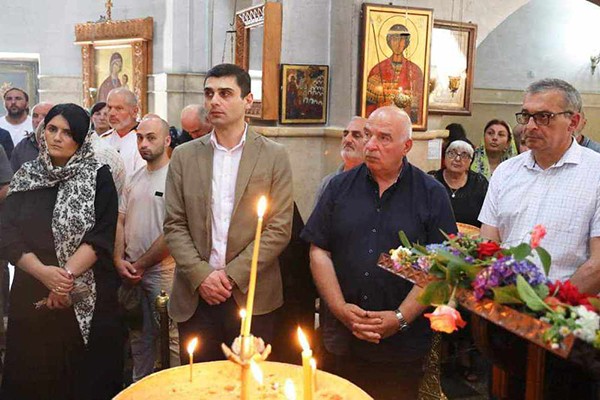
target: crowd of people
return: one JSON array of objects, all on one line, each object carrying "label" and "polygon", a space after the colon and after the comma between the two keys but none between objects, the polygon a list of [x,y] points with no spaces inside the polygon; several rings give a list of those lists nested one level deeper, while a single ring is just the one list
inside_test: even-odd
[{"label": "crowd of people", "polygon": [[[515,128],[496,118],[485,125],[481,147],[474,147],[460,124],[449,124],[441,168],[426,174],[405,158],[412,148],[412,123],[405,111],[393,106],[379,107],[366,118],[352,117],[341,138],[341,166],[323,179],[305,227],[294,203],[291,167],[285,146],[256,133],[244,120],[253,101],[249,74],[233,64],[219,64],[208,71],[204,83],[204,105],[188,105],[181,113],[182,134],[175,134],[167,122],[153,113],[139,118],[138,98],[128,88],[116,88],[88,111],[75,104],[36,103],[29,116],[28,93],[12,87],[3,94],[7,114],[0,119],[0,257],[16,267],[9,295],[6,261],[3,265],[1,310],[9,309],[1,399],[108,399],[123,389],[124,348],[130,348],[134,382],[156,370],[158,325],[155,299],[162,290],[168,292],[170,366],[187,361],[186,343],[199,336],[202,344],[193,357],[196,362],[224,359],[220,343],[231,344],[240,331],[239,309],[245,306],[256,223],[256,200],[264,194],[270,199],[262,231],[252,333],[268,343],[284,342],[290,338],[281,321],[313,325],[315,284],[320,301],[321,368],[351,380],[377,399],[415,399],[432,335],[423,314],[419,288],[377,267],[378,256],[399,245],[398,231],[404,231],[411,242],[439,243],[457,230],[457,222],[481,227],[482,237],[509,244],[518,243],[536,223],[548,226],[547,248],[554,260],[549,279],[570,280],[586,293],[600,291],[600,180],[598,144],[582,134],[585,122],[580,95],[569,83],[551,78],[533,83],[527,90]],[[561,390],[588,389],[581,376],[560,373]]]}]

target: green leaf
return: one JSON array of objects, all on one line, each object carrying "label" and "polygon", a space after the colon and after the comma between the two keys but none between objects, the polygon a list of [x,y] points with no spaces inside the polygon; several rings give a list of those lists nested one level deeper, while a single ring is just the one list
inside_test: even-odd
[{"label": "green leaf", "polygon": [[421,255],[428,255],[429,253],[426,248],[426,247],[419,244],[414,244],[413,248],[413,252],[414,251]]},{"label": "green leaf", "polygon": [[462,267],[460,264],[453,262],[455,261],[450,261],[447,266],[447,270],[448,280],[451,282],[456,282],[460,280],[462,272],[463,272]]},{"label": "green leaf", "polygon": [[541,284],[534,287],[533,288],[539,298],[544,299],[549,296],[549,287],[545,284]]},{"label": "green leaf", "polygon": [[442,279],[446,279],[446,273],[445,268],[442,267],[439,263],[435,262],[433,262],[428,274],[432,275],[437,278]]},{"label": "green leaf", "polygon": [[531,254],[531,248],[529,244],[525,243],[521,243],[521,244],[515,247],[513,247],[509,249],[510,253],[512,253],[513,257],[518,261],[524,260],[525,258]]},{"label": "green leaf", "polygon": [[523,302],[527,305],[527,307],[534,311],[540,311],[547,310],[552,312],[552,309],[539,297],[535,291],[527,281],[519,274],[517,277],[517,288],[519,296]]},{"label": "green leaf", "polygon": [[544,249],[542,247],[538,247],[534,250],[537,252],[544,269],[546,276],[548,276],[550,267],[551,265],[551,257],[549,253]]},{"label": "green leaf", "polygon": [[440,304],[445,304],[449,300],[450,294],[450,287],[447,281],[436,281],[428,284],[424,289],[419,298],[419,302],[425,305]]},{"label": "green leaf", "polygon": [[474,265],[465,265],[467,266],[462,266],[463,271],[465,272],[469,279],[471,281],[475,279],[477,275],[483,268],[482,266]]},{"label": "green leaf", "polygon": [[400,241],[402,244],[402,246],[407,248],[408,249],[412,248],[412,244],[410,244],[410,241],[404,232],[405,231],[400,231],[399,233],[398,231],[398,236],[400,236]]},{"label": "green leaf", "polygon": [[520,298],[516,285],[510,285],[508,286],[500,287],[496,287],[492,288],[494,295],[494,301],[503,304],[521,304],[524,302]]},{"label": "green leaf", "polygon": [[452,262],[461,266],[469,266],[470,264],[466,262],[461,258],[453,254],[448,251],[442,250],[436,250],[436,254],[440,257],[448,262]]},{"label": "green leaf", "polygon": [[593,297],[588,297],[588,300],[592,306],[597,310],[595,311],[600,311],[600,299]]}]

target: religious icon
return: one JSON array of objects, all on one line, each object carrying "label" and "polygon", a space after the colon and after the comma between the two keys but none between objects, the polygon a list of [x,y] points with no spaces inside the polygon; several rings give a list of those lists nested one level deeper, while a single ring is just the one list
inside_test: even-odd
[{"label": "religious icon", "polygon": [[136,95],[142,115],[148,113],[148,101],[147,97],[148,81],[148,75],[152,73],[152,56],[153,18],[149,17],[141,19],[121,20],[111,20],[110,15],[112,0],[106,0],[108,19],[96,22],[89,22],[75,25],[75,44],[81,46],[82,62],[82,93],[83,105],[88,108],[98,101],[105,101],[110,90],[120,87],[125,87],[129,89]]},{"label": "religious icon", "polygon": [[98,88],[96,101],[106,101],[108,94],[112,89],[120,87],[129,87],[129,76],[132,76],[132,67],[131,46],[123,46],[119,48],[115,48],[111,46],[106,47],[96,47],[95,52],[95,62],[97,85]]},{"label": "religious icon", "polygon": [[281,104],[280,123],[325,123],[327,119],[328,87],[328,72],[329,67],[325,65],[302,65],[282,64],[281,79],[283,83],[281,99]]},{"label": "religious icon", "polygon": [[432,9],[410,9],[392,6],[380,6],[369,4],[363,4],[362,47],[362,62],[359,113],[367,118],[374,110],[382,106],[395,105],[404,109],[410,117],[415,130],[426,130],[427,102],[429,79],[429,64],[432,22]]}]

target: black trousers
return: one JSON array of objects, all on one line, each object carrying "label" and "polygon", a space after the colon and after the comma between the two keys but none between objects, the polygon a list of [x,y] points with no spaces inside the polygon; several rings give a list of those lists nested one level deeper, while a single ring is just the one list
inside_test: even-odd
[{"label": "black trousers", "polygon": [[345,378],[361,388],[376,400],[417,400],[419,386],[423,376],[423,359],[407,362],[373,362],[349,356],[338,356],[327,353],[325,370]]},{"label": "black trousers", "polygon": [[[194,355],[194,362],[201,362],[222,360],[226,359],[221,349],[221,342],[230,347],[234,339],[240,335],[241,322],[239,316],[239,308],[232,297],[219,305],[210,305],[201,298],[195,312],[189,320],[178,324],[181,364],[189,364],[189,356],[186,348],[191,338],[198,337],[200,343]],[[278,310],[266,314],[252,317],[251,333],[256,337],[261,337],[266,344],[273,342],[277,320]]]}]

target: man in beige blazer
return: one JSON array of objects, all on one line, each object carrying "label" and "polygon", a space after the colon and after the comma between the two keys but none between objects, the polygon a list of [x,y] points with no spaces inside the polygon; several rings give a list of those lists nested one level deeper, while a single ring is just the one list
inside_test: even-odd
[{"label": "man in beige blazer", "polygon": [[185,347],[192,337],[198,336],[201,342],[200,350],[195,353],[195,361],[210,361],[224,358],[220,348],[221,343],[230,344],[240,331],[239,309],[245,306],[257,218],[257,201],[262,194],[269,198],[261,239],[252,333],[270,342],[273,337],[276,321],[277,309],[283,304],[282,285],[278,257],[290,240],[293,208],[291,167],[284,147],[253,132],[243,120],[253,101],[248,73],[233,64],[220,64],[208,71],[205,81],[205,106],[214,129],[210,134],[177,147],[173,153],[166,182],[166,215],[164,225],[165,240],[176,263],[175,277],[169,304],[169,315],[178,324],[182,361],[187,357]]}]

